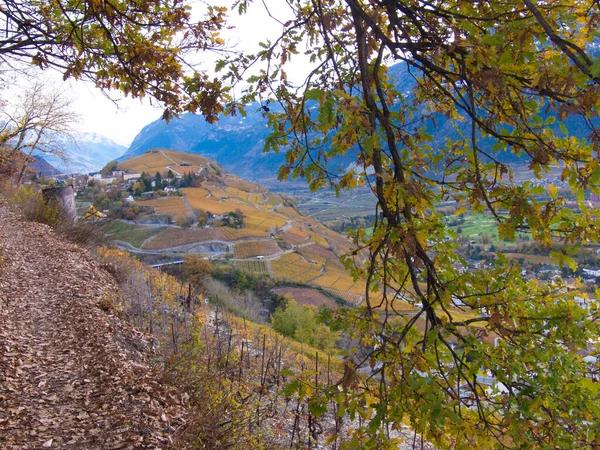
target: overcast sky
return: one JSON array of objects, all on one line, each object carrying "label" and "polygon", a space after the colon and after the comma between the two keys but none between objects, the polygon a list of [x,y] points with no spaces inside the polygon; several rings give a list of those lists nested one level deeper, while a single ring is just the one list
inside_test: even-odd
[{"label": "overcast sky", "polygon": [[[162,111],[161,107],[153,107],[147,99],[143,101],[120,97],[116,92],[110,93],[117,100],[116,104],[105,96],[90,83],[76,82],[70,81],[69,85],[74,99],[74,109],[81,117],[81,121],[77,128],[81,131],[95,132],[103,135],[122,145],[128,146],[144,126],[161,117]],[[260,1],[251,5],[247,14],[241,17],[236,12],[232,12],[230,22],[235,28],[227,31],[224,35],[230,45],[235,45],[239,50],[254,51],[257,47],[256,43],[270,36],[275,36],[282,27],[268,17],[263,6]],[[272,14],[284,19],[288,9],[283,0],[266,0]],[[208,60],[205,65],[207,70],[211,70],[217,57],[213,57],[213,61]]]}]

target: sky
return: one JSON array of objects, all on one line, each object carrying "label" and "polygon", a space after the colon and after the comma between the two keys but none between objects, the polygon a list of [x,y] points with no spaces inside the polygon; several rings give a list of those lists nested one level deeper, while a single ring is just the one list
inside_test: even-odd
[{"label": "sky", "polygon": [[[162,107],[151,105],[149,100],[143,100],[124,98],[114,91],[110,93],[113,100],[109,99],[91,83],[72,81],[67,81],[69,90],[73,100],[73,107],[75,111],[81,118],[76,127],[79,131],[94,132],[101,134],[124,146],[128,146],[143,127],[160,118],[162,114]],[[226,40],[228,45],[233,46],[237,49],[250,52],[256,50],[258,42],[270,36],[274,36],[280,31],[281,25],[269,18],[261,2],[256,2],[251,4],[246,15],[240,17],[236,12],[231,12],[230,23],[235,28],[226,31],[223,36]],[[269,5],[270,12],[280,18],[284,18],[288,12],[286,2],[281,0],[265,0]],[[216,56],[203,56],[207,61],[204,65],[208,71],[212,70]]]}]

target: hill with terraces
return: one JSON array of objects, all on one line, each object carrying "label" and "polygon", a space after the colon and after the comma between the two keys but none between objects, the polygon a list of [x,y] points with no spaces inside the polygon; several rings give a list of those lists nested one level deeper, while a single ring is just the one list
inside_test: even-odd
[{"label": "hill with terraces", "polygon": [[[339,260],[340,256],[349,252],[352,245],[348,238],[329,229],[316,220],[302,215],[291,200],[258,184],[249,182],[227,172],[213,161],[201,156],[166,150],[156,150],[119,163],[118,169],[147,173],[153,176],[157,171],[165,178],[170,171],[177,176],[185,176],[190,172],[198,176],[197,187],[181,188],[176,195],[136,200],[135,204],[152,208],[156,216],[171,216],[176,224],[180,218],[190,218],[193,226],[183,227],[171,224],[143,224],[124,221],[115,221],[107,225],[106,231],[120,247],[146,257],[151,255],[166,261],[180,260],[188,253],[199,254],[211,259],[221,259],[237,269],[258,274],[266,274],[279,281],[318,289],[346,302],[357,305],[363,301],[366,286],[363,280],[354,280]],[[243,214],[244,226],[239,228],[224,226],[197,226],[198,215],[205,212],[217,217],[236,212]]]}]

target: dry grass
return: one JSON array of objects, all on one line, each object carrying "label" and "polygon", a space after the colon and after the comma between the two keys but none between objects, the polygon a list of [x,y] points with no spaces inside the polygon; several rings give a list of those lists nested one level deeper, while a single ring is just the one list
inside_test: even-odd
[{"label": "dry grass", "polygon": [[278,195],[269,192],[267,195],[267,204],[273,206],[279,205],[282,204],[283,200]]}]

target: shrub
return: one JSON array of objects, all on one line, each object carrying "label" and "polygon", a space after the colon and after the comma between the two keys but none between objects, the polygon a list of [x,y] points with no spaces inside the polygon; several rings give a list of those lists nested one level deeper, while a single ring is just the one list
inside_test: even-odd
[{"label": "shrub", "polygon": [[32,186],[22,186],[8,193],[8,200],[10,205],[16,210],[21,213],[26,220],[38,222],[47,224],[54,227],[58,224],[60,216],[60,208],[55,204],[50,204],[45,202],[41,192],[36,191]]},{"label": "shrub", "polygon": [[314,347],[324,350],[330,349],[334,347],[338,337],[336,333],[330,330],[328,326],[318,322],[316,313],[314,308],[304,305],[298,305],[296,301],[290,297],[286,297],[284,307],[278,307],[271,318],[272,324],[274,329],[282,334]]}]

